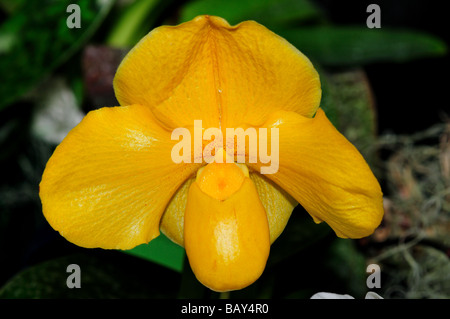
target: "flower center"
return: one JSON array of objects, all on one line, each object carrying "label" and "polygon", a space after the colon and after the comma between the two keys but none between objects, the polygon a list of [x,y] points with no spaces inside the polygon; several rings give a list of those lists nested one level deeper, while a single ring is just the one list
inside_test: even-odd
[{"label": "flower center", "polygon": [[217,163],[213,162],[198,170],[196,181],[200,189],[209,196],[218,200],[224,200],[228,198],[240,189],[245,177],[249,177],[248,169],[245,164],[229,163]]}]

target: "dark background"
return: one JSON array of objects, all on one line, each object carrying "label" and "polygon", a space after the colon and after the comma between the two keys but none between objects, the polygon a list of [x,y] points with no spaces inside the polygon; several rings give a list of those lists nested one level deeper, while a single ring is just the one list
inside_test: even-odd
[{"label": "dark background", "polygon": [[[423,130],[438,122],[442,122],[444,112],[448,115],[450,110],[448,98],[449,84],[448,76],[449,72],[449,54],[431,59],[420,59],[405,63],[375,63],[365,66],[366,71],[374,92],[377,108],[379,133],[392,132],[402,134],[414,133],[419,130]],[[318,5],[326,11],[330,20],[337,25],[347,25],[352,24],[365,25],[367,17],[371,13],[366,13],[367,6],[372,3],[379,4],[381,11],[381,28],[390,27],[410,29],[424,31],[437,36],[450,44],[448,12],[448,3],[443,1],[407,0],[384,1],[346,0],[342,1],[324,0],[314,0]]]}]

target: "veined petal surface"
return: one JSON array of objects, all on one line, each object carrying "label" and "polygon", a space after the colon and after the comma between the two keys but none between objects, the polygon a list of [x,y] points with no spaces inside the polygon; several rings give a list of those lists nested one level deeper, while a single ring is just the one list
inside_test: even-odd
[{"label": "veined petal surface", "polygon": [[88,113],[79,125],[73,129],[57,148],[47,164],[40,185],[40,195],[43,207],[43,212],[50,225],[68,240],[80,246],[121,249],[130,249],[137,245],[148,242],[159,235],[159,227],[161,216],[173,194],[187,178],[195,173],[200,165],[194,164],[174,164],[171,158],[171,149],[176,141],[171,141],[171,132],[166,130],[159,125],[149,108],[138,105],[121,107],[104,108]]},{"label": "veined petal surface", "polygon": [[[382,194],[380,186],[368,165],[357,149],[341,134],[335,128],[327,118],[322,109],[318,109],[317,113],[314,118],[308,118],[293,112],[278,111],[274,113],[264,126],[268,128],[279,128],[279,169],[277,173],[266,175],[292,196],[306,209],[316,222],[326,221],[339,237],[347,238],[360,238],[370,235],[380,223],[383,215]],[[259,171],[263,164],[257,163],[248,165]],[[267,140],[272,150],[271,139]]]},{"label": "veined petal surface", "polygon": [[254,21],[247,21],[231,27],[223,18],[211,16],[199,16],[191,21],[175,26],[162,26],[152,31],[137,44],[120,65],[114,81],[116,96],[122,105],[138,103],[150,107],[158,118],[169,127],[189,127],[196,120],[202,119],[205,127],[215,127],[219,128],[262,125],[271,113],[277,110],[293,111],[308,117],[314,114],[320,103],[321,93],[319,76],[309,60],[299,51],[285,40]]}]

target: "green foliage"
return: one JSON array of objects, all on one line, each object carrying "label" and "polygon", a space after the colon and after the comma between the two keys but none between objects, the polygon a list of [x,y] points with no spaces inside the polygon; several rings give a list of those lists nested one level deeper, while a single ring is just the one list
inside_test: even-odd
[{"label": "green foliage", "polygon": [[74,1],[68,0],[58,1],[47,0],[43,1],[27,1],[6,21],[0,27],[0,69],[1,79],[0,94],[2,98],[0,102],[0,110],[26,93],[53,70],[69,59],[95,31],[113,4],[114,0],[100,1],[81,0],[77,2],[81,11],[81,28],[69,29],[66,24],[66,20],[69,15],[66,11],[67,6]]},{"label": "green foliage", "polygon": [[122,10],[123,12],[119,17],[109,33],[108,37],[105,42],[109,45],[115,47],[130,47],[135,45],[136,43],[156,26],[155,24],[162,12],[168,8],[176,0],[138,0],[133,2]]},{"label": "green foliage", "polygon": [[274,26],[285,25],[306,21],[320,17],[320,13],[311,2],[304,0],[231,0],[224,1],[217,0],[200,0],[187,3],[182,9],[180,20],[184,22],[192,19],[199,15],[207,14],[219,16],[225,19],[232,25],[237,24],[246,20],[254,20],[268,27]]},{"label": "green foliage", "polygon": [[143,244],[132,249],[127,251],[126,252],[132,255],[151,261],[169,268],[176,271],[181,272],[183,268],[183,263],[185,255],[184,249],[171,241],[167,237],[162,234],[153,240],[148,244]]},{"label": "green foliage", "polygon": [[[0,298],[31,299],[102,298],[173,298],[178,288],[178,275],[168,269],[152,264],[140,262],[136,259],[125,255],[112,252],[99,253],[80,253],[58,258],[37,264],[19,273],[4,286],[0,290]],[[67,271],[67,267],[73,263],[80,267],[80,278],[81,288],[68,288],[66,282],[71,273]]]},{"label": "green foliage", "polygon": [[446,46],[444,42],[438,38],[421,32],[411,31],[402,31],[388,28],[374,29],[369,29],[365,27],[349,27],[321,26],[319,27],[308,27],[293,29],[279,30],[278,33],[284,37],[309,57],[316,61],[322,65],[331,66],[350,66],[361,65],[374,62],[386,61],[393,62],[404,62],[419,58],[436,56],[440,56],[446,53]]},{"label": "green foliage", "polygon": [[[320,64],[328,66],[353,66],[382,61],[399,62],[404,62],[419,58],[444,55],[447,49],[444,42],[438,38],[422,32],[392,29],[393,28],[369,29],[365,26],[339,27],[323,23],[326,19],[320,10],[306,0],[299,1],[291,0],[278,1],[274,0],[257,1],[253,0],[233,0],[229,1],[213,0],[199,0],[188,3],[183,9],[180,20],[187,21],[198,15],[205,14],[216,15],[224,18],[232,25],[245,20],[254,20],[268,27],[285,38],[314,61]],[[309,26],[296,27],[307,22]],[[318,22],[311,25],[311,21]]]}]

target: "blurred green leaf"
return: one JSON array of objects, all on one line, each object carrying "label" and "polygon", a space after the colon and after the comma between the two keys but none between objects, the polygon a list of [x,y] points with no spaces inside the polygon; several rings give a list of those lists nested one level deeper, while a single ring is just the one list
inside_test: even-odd
[{"label": "blurred green leaf", "polygon": [[143,37],[154,28],[157,26],[156,23],[161,16],[162,12],[175,2],[175,0],[137,0],[126,7],[122,9],[121,15],[117,19],[110,32],[106,40],[106,44],[115,47],[123,48],[124,47],[132,47]]},{"label": "blurred green leaf", "polygon": [[70,13],[66,12],[67,6],[74,1],[68,0],[54,1],[46,0],[44,1],[28,1],[16,12],[0,26],[0,69],[1,79],[0,94],[2,98],[0,102],[0,109],[15,101],[30,89],[39,81],[74,54],[80,47],[95,31],[113,4],[115,0],[99,0],[95,1],[85,0],[76,1],[81,11],[81,28],[68,29],[66,21]]},{"label": "blurred green leaf", "polygon": [[135,42],[135,35],[139,30],[141,28],[141,24],[146,20],[147,16],[152,9],[161,1],[158,0],[137,0],[124,10],[124,13],[120,17],[120,18],[114,25],[106,41],[108,45],[116,47],[124,47],[133,45]]},{"label": "blurred green leaf", "polygon": [[[110,254],[114,252],[105,252],[97,254],[77,254],[59,258],[44,262],[28,268],[17,274],[0,289],[0,299],[13,298],[23,299],[40,298],[44,299],[85,298],[174,298],[179,285],[180,277],[168,269],[150,263],[140,262],[133,257],[120,254]],[[69,264],[77,264],[80,268],[81,274],[80,278],[81,288],[68,288],[66,282],[71,273],[66,271]]]},{"label": "blurred green leaf", "polygon": [[174,243],[161,233],[157,238],[153,239],[150,243],[140,245],[130,250],[124,251],[125,252],[132,255],[151,261],[169,268],[178,272],[182,272],[183,268],[184,255],[184,249],[180,246]]},{"label": "blurred green leaf", "polygon": [[445,43],[437,37],[425,33],[413,31],[406,31],[386,28],[378,29],[370,29],[363,27],[348,27],[322,26],[320,27],[309,27],[300,29],[274,30],[280,35],[284,37],[306,55],[312,59],[323,65],[330,66],[350,66],[361,65],[373,62],[389,61],[390,62],[406,62],[414,59],[428,57],[437,56],[445,54],[447,49]]},{"label": "blurred green leaf", "polygon": [[188,3],[182,10],[180,20],[183,22],[188,21],[199,15],[207,14],[219,16],[225,19],[232,25],[239,23],[246,20],[254,20],[266,26],[275,26],[308,20],[319,17],[321,13],[316,7],[306,0],[230,0],[226,1],[220,0],[200,0]]}]

